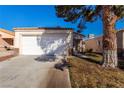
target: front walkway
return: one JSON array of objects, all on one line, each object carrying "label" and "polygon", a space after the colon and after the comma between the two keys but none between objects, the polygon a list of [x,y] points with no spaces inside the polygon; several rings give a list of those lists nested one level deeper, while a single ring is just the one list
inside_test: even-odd
[{"label": "front walkway", "polygon": [[0,62],[0,87],[2,87],[9,88],[7,87],[16,88],[37,88],[46,87],[53,88],[58,87],[62,88],[67,87],[65,88],[71,87],[70,84],[69,74],[68,69],[66,69],[63,71],[55,69],[54,66],[57,63],[55,62],[39,62],[34,59],[38,56],[18,56],[13,58],[12,58],[2,62]]}]

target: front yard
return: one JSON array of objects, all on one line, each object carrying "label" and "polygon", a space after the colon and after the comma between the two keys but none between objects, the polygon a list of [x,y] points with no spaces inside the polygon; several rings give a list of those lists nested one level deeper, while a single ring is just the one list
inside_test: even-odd
[{"label": "front yard", "polygon": [[[101,66],[99,62],[101,61],[102,57],[101,55],[97,54],[86,54],[90,56],[90,58],[88,59],[84,59],[72,56],[70,59],[69,64],[70,62],[71,67],[69,68],[70,74],[71,83],[72,87],[76,88],[91,87],[89,88],[96,87],[103,87],[101,88],[108,87],[124,87],[124,71],[120,69],[106,69]],[[122,65],[122,60],[121,63]]]}]

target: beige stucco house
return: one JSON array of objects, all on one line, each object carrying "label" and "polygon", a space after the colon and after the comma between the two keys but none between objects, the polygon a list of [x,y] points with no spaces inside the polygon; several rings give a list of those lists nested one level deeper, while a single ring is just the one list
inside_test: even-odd
[{"label": "beige stucco house", "polygon": [[99,36],[94,38],[86,40],[85,41],[85,46],[86,50],[92,49],[94,53],[95,52],[102,53],[102,36]]},{"label": "beige stucco house", "polygon": [[[39,27],[30,27],[32,28],[27,27],[25,28],[14,28],[15,34],[14,43],[14,47],[18,49],[19,49],[19,54],[22,55],[67,55],[67,54],[69,50],[67,49],[71,48],[71,49],[75,46],[77,46],[78,42],[80,42],[81,39],[82,41],[82,35],[75,32],[74,31],[73,29],[69,28],[53,27],[48,28],[47,26],[47,28]],[[73,41],[77,41],[76,43]]]},{"label": "beige stucco house", "polygon": [[24,27],[26,28],[22,27],[24,28],[14,28],[14,32],[3,29],[0,29],[0,51],[5,50],[7,49],[4,47],[11,47],[18,50],[18,53],[21,55],[67,55],[70,50],[67,49],[71,49],[75,48],[78,52],[78,48],[81,44],[83,37],[83,35],[76,32],[71,28],[68,28],[52,27],[47,28],[43,27]]},{"label": "beige stucco house", "polygon": [[72,33],[73,35],[73,30],[69,28],[48,28],[34,27],[30,28],[26,27],[27,28],[14,28],[15,34],[14,43],[14,47],[19,49],[19,54],[22,55],[67,55],[67,49],[70,47],[72,47],[73,43],[72,37],[73,39]]},{"label": "beige stucco house", "polygon": [[14,36],[15,36],[14,32],[0,28],[0,50],[5,50],[5,47],[12,47],[13,46]]},{"label": "beige stucco house", "polygon": [[[97,36],[99,37],[93,37],[95,38],[85,40],[85,46],[87,50],[90,49],[92,49],[94,53],[95,52],[102,53],[103,49],[102,48],[102,36]],[[119,32],[118,30],[116,34],[117,36],[117,43],[118,53],[120,53],[124,52],[124,30],[119,30]]]}]

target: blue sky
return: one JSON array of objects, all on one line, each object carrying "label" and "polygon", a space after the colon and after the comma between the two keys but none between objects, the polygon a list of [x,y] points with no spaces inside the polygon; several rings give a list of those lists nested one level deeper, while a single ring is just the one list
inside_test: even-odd
[{"label": "blue sky", "polygon": [[[56,16],[54,6],[50,5],[52,6],[40,5],[42,6],[25,6],[21,5],[23,6],[0,6],[0,28],[5,28],[3,29],[11,30],[15,27],[54,27],[58,26],[65,27],[74,28],[76,31],[76,26],[78,25],[74,24],[73,24],[69,22],[64,22],[62,18],[59,18]],[[88,23],[86,24],[87,28],[88,29],[85,29],[82,33],[85,35],[87,35],[91,33],[96,35],[97,36],[102,34],[102,30],[103,30],[102,26],[102,22],[99,18],[98,20],[92,23]],[[119,21],[118,23],[117,21],[116,28],[119,29],[123,29],[124,27],[124,23],[123,21]]]}]

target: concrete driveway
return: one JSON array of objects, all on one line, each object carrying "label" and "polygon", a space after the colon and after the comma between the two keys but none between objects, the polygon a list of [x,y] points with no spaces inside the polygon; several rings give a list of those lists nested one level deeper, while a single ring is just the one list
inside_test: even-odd
[{"label": "concrete driveway", "polygon": [[55,87],[57,88],[72,87],[70,86],[69,73],[67,69],[66,69],[63,71],[58,70],[54,68],[54,64],[55,66],[56,62],[45,62],[41,61],[41,62],[34,60],[37,56],[18,56],[2,62],[0,62],[0,87],[9,88],[9,87],[14,88],[38,88],[42,87],[55,88]]}]

